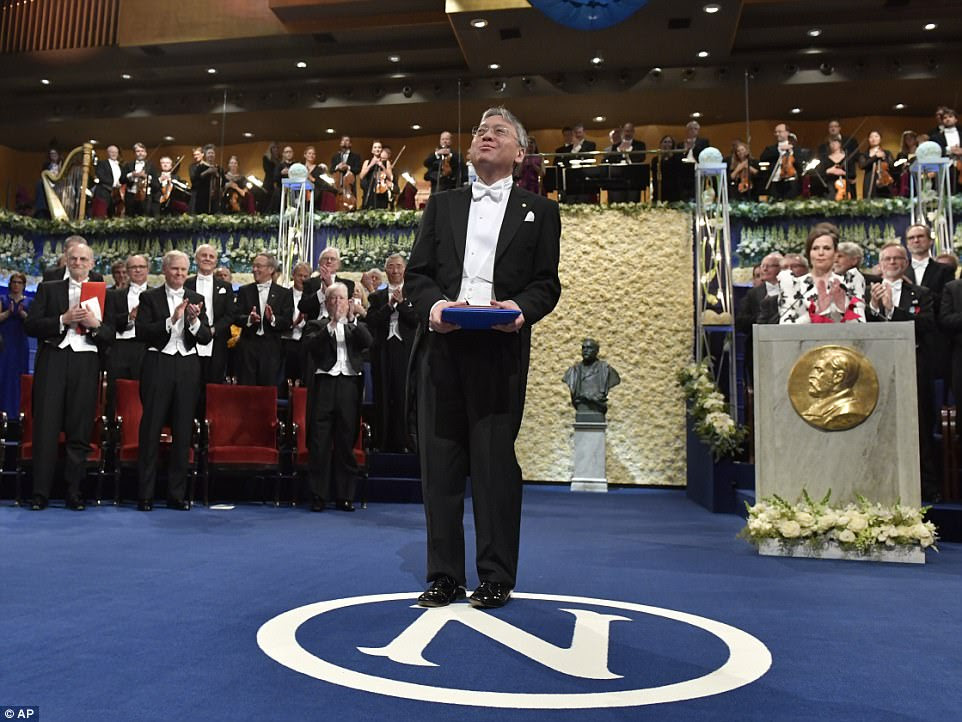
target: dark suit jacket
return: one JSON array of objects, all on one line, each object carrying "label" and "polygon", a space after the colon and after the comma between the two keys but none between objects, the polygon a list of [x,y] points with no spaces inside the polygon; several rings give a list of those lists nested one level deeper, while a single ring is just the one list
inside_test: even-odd
[{"label": "dark suit jacket", "polygon": [[[637,140],[632,140],[631,149],[627,154],[632,163],[646,163],[646,155],[642,152],[646,150],[646,145],[643,141]],[[620,152],[614,147],[608,147],[609,154],[604,157],[604,163],[618,163],[624,160],[626,153]]]},{"label": "dark suit jacket", "polygon": [[[103,199],[108,202],[111,196],[113,184],[113,175],[108,158],[101,158],[96,164],[94,178],[92,179],[94,195]],[[120,164],[121,171],[120,184],[124,183],[123,164]]]},{"label": "dark suit jacket", "polygon": [[[328,371],[336,361],[336,339],[329,331],[327,322],[309,321],[305,326],[302,339],[305,348],[309,355],[308,368],[311,378],[318,369]],[[373,343],[372,335],[363,321],[355,321],[344,326],[348,359],[354,371],[363,372],[363,352]]]},{"label": "dark suit jacket", "polygon": [[[303,294],[298,305],[298,310],[303,313],[306,319],[311,320],[318,320],[324,311],[322,300],[318,298],[317,293],[321,288],[322,282],[320,276],[309,278],[304,284],[303,289]],[[347,288],[347,292],[348,300],[352,298],[354,293],[355,285],[353,280],[339,277],[335,274],[335,282],[343,283]]]},{"label": "dark suit jacket", "polygon": [[[145,164],[145,169],[148,175],[148,181],[147,200],[150,200],[155,194],[160,192],[159,174],[156,168],[148,161]],[[134,195],[136,191],[134,183],[128,176],[135,171],[135,161],[131,161],[122,165],[122,182],[126,183],[126,191],[127,195]]]},{"label": "dark suit jacket", "polygon": [[[111,320],[111,324],[117,333],[123,333],[127,328],[130,310],[128,306],[128,288],[121,289],[113,288],[107,290],[105,305],[107,314]],[[151,289],[148,287],[141,295]]]},{"label": "dark suit jacket", "polygon": [[[911,321],[915,323],[916,337],[916,347],[919,352],[919,372],[922,373],[923,361],[927,361],[927,351],[930,345],[930,338],[936,327],[935,315],[933,309],[933,300],[931,292],[926,288],[913,284],[906,277],[903,281],[899,302],[893,310],[892,319],[885,319],[884,315],[874,313],[867,301],[865,306],[866,320],[870,322],[889,321]],[[924,363],[927,369],[932,364]]]},{"label": "dark suit jacket", "polygon": [[[291,290],[272,282],[271,286],[268,292],[267,305],[271,306],[274,316],[274,324],[263,322],[264,335],[274,339],[279,345],[281,335],[290,330],[292,325],[293,307],[293,296]],[[247,321],[252,308],[257,308],[258,313],[263,317],[263,310],[260,306],[259,296],[256,282],[242,286],[238,290],[235,311],[234,323],[241,328],[241,340],[255,336],[258,328],[257,324],[248,326]]]},{"label": "dark suit jacket", "polygon": [[[49,348],[58,346],[66,335],[67,329],[60,330],[60,316],[69,308],[69,282],[65,280],[42,282],[38,287],[36,296],[28,309],[28,315],[24,322],[24,328],[27,334],[38,338],[38,354],[42,354]],[[104,318],[99,328],[89,330],[84,339],[86,343],[96,345],[99,350],[103,350],[113,341],[114,331],[109,314],[105,308]]]},{"label": "dark suit jacket", "polygon": [[[360,173],[362,162],[360,155],[352,151],[348,154],[347,163],[355,177]],[[342,152],[338,151],[332,155],[329,167],[331,172],[334,172],[336,166],[341,163]]]},{"label": "dark suit jacket", "polygon": [[[384,288],[369,295],[369,308],[365,320],[374,337],[374,346],[380,346],[385,342],[390,324],[390,318],[394,310],[389,303],[389,287]],[[406,346],[413,340],[418,324],[418,316],[410,299],[406,297],[396,307],[399,315],[398,322],[400,334]]]},{"label": "dark suit jacket", "polygon": [[[66,271],[66,268],[62,266],[56,266],[52,268],[45,269],[43,273],[43,282],[64,280],[64,275]],[[87,278],[91,281],[97,281],[99,282],[104,280],[103,275],[95,271],[90,271]]]},{"label": "dark suit jacket", "polygon": [[[762,285],[751,288],[746,294],[736,313],[735,320],[735,327],[739,332],[751,335],[753,324],[778,323],[777,306],[777,295],[770,298],[775,299],[773,310],[771,302],[767,303],[768,296],[766,286]],[[770,315],[774,309],[774,318]]]},{"label": "dark suit jacket", "polygon": [[934,312],[938,315],[944,287],[950,282],[954,280],[954,275],[951,268],[932,259],[928,264],[921,280],[916,279],[914,270],[910,263],[905,275],[913,284],[920,285],[932,292]]},{"label": "dark suit jacket", "polygon": [[[142,292],[140,299],[140,304],[135,326],[137,339],[149,346],[161,351],[170,339],[170,332],[166,327],[167,320],[171,315],[168,305],[166,285],[161,286]],[[210,328],[205,309],[201,308],[200,325],[196,333],[191,333],[185,322],[184,327],[184,346],[190,350],[197,344],[203,344],[209,342],[211,338]],[[201,304],[204,298],[195,292],[185,289],[185,296],[191,304]]]},{"label": "dark suit jacket", "polygon": [[953,388],[957,401],[962,396],[962,280],[952,280],[944,286],[938,314],[938,323],[951,342],[952,347],[951,358],[952,362],[951,373]]},{"label": "dark suit jacket", "polygon": [[[230,334],[229,330],[236,318],[235,300],[232,285],[218,278],[214,278],[213,299],[213,316],[208,309],[204,308],[207,319],[214,318],[212,325],[215,344],[218,347],[222,345],[226,348],[226,344]],[[188,278],[184,285],[188,290],[196,292],[197,275]]]},{"label": "dark suit jacket", "polygon": [[[560,249],[560,213],[555,202],[513,185],[500,231],[495,256],[493,291],[496,300],[514,300],[524,313],[526,329],[550,312],[560,297],[561,288],[558,272]],[[470,186],[432,196],[423,214],[405,276],[405,291],[423,321],[427,320],[432,306],[439,300],[456,300],[460,291],[471,194]],[[532,221],[524,221],[531,214]]]}]

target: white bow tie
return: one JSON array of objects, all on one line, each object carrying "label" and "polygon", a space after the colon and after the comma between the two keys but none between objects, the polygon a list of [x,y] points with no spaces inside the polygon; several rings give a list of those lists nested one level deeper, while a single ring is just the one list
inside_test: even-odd
[{"label": "white bow tie", "polygon": [[257,286],[258,291],[266,290],[270,290],[271,283],[258,283]]},{"label": "white bow tie", "polygon": [[82,285],[83,282],[76,281],[72,278],[70,279],[69,280],[69,288],[72,289],[81,289]]},{"label": "white bow tie", "polygon": [[928,259],[920,261],[916,260],[912,260],[912,265],[913,269],[922,269],[928,266]]},{"label": "white bow tie", "polygon": [[146,288],[146,284],[139,285],[134,283],[131,283],[129,289],[139,294],[143,292]]},{"label": "white bow tie", "polygon": [[183,297],[184,293],[183,289],[176,290],[172,289],[168,289],[168,296],[172,298],[179,299]]},{"label": "white bow tie", "polygon": [[495,203],[500,203],[503,193],[503,183],[500,181],[490,186],[486,185],[479,181],[475,181],[472,185],[472,194],[473,200],[478,201],[487,196],[491,198]]}]

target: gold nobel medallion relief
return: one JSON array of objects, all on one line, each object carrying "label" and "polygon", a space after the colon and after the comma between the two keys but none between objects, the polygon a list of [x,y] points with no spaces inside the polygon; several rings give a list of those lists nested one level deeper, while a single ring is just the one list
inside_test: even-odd
[{"label": "gold nobel medallion relief", "polygon": [[826,431],[841,431],[850,429],[862,423],[874,410],[877,404],[879,387],[877,374],[869,359],[857,350],[847,347],[835,345],[826,345],[809,350],[796,361],[789,375],[788,392],[793,408],[810,425]]}]

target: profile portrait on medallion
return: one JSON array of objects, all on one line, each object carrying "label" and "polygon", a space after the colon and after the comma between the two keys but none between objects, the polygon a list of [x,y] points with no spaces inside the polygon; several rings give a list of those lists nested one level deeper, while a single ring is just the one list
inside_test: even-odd
[{"label": "profile portrait on medallion", "polygon": [[826,431],[841,431],[851,429],[863,422],[875,409],[878,399],[878,377],[869,359],[855,349],[836,345],[824,345],[808,351],[797,360],[790,373],[788,383],[788,392],[793,408],[810,425]]}]

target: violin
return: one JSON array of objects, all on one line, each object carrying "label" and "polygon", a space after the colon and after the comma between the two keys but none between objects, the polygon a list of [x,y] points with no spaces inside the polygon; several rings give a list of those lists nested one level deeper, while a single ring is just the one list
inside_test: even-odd
[{"label": "violin", "polygon": [[387,177],[387,171],[383,168],[385,167],[378,165],[382,169],[377,173],[376,180],[375,194],[382,195],[388,193],[390,186]]},{"label": "violin", "polygon": [[787,153],[782,155],[780,161],[781,167],[780,178],[784,180],[796,177],[797,173],[794,163],[794,153]]},{"label": "violin", "polygon": [[846,178],[840,175],[834,182],[835,193],[834,200],[839,201],[846,200],[848,197],[848,186]]},{"label": "violin", "polygon": [[[184,156],[182,154],[172,166],[170,172],[166,174],[162,173],[160,179],[161,189],[160,204],[165,207],[170,200],[174,186],[173,177]],[[165,179],[164,175],[168,176]]]},{"label": "violin", "polygon": [[453,171],[452,167],[450,149],[447,154],[442,155],[440,163],[440,167],[439,171],[441,176],[446,178],[451,176]]},{"label": "violin", "polygon": [[886,187],[890,186],[895,182],[889,171],[889,163],[884,160],[880,160],[876,166],[876,187]]}]

